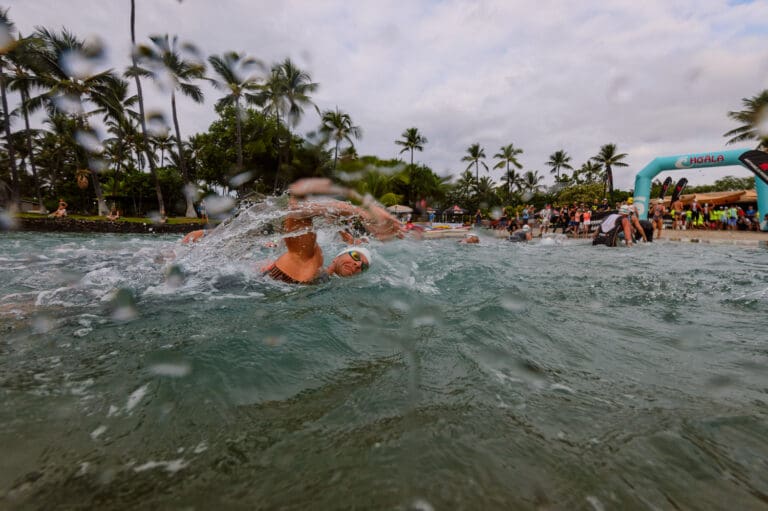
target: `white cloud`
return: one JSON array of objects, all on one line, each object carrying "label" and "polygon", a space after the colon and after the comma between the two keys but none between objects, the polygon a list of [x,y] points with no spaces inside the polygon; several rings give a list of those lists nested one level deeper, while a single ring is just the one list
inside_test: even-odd
[{"label": "white cloud", "polygon": [[[737,4],[719,0],[629,0],[566,2],[547,0],[532,2],[500,0],[364,1],[265,1],[185,2],[137,0],[137,40],[145,42],[150,34],[170,32],[195,43],[208,55],[229,50],[244,51],[269,63],[291,57],[321,85],[314,98],[321,110],[337,106],[350,114],[366,135],[358,144],[359,153],[395,158],[400,148],[393,143],[406,128],[416,126],[430,141],[415,157],[441,174],[461,172],[466,166],[461,159],[469,145],[477,141],[485,148],[489,166],[500,146],[512,143],[525,151],[521,158],[527,170],[538,170],[550,179],[545,163],[552,152],[565,148],[576,167],[596,153],[601,145],[612,142],[629,155],[630,168],[617,175],[617,186],[631,188],[634,174],[655,156],[725,149],[723,133],[735,127],[725,113],[741,108],[741,100],[768,88],[768,32],[759,22],[768,18],[768,2]],[[128,64],[130,3],[80,0],[10,0],[10,16],[24,34],[38,25],[54,28],[65,26],[82,37],[95,33],[109,43],[111,65],[120,70]],[[206,86],[207,102],[202,106],[180,98],[179,104],[183,135],[204,130],[214,117],[213,104],[217,93]],[[742,169],[728,168],[688,177],[693,182],[707,182],[720,175],[750,175]],[[169,102],[152,85],[145,86],[153,95],[148,108],[169,110]],[[299,130],[305,132],[317,126],[316,114],[309,109]]]}]

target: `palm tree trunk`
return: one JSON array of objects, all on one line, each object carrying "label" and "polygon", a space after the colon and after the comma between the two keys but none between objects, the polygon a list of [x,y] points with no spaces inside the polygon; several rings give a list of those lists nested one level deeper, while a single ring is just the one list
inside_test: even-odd
[{"label": "palm tree trunk", "polygon": [[29,154],[29,161],[33,176],[38,204],[41,212],[47,212],[43,204],[42,197],[41,188],[33,153],[29,120],[28,113],[26,106],[26,102],[29,98],[25,90],[22,90],[22,107],[25,123],[28,154]]},{"label": "palm tree trunk", "polygon": [[20,187],[18,171],[16,164],[15,153],[11,136],[10,119],[10,114],[8,106],[6,91],[5,75],[2,65],[2,61],[0,61],[0,93],[2,100],[4,123],[9,161],[11,169],[11,195],[9,209],[13,212],[18,211],[20,199]]},{"label": "palm tree trunk", "polygon": [[242,138],[241,113],[240,108],[239,97],[237,97],[235,101],[236,111],[236,132],[238,148],[237,160],[237,164],[238,174],[242,172],[243,168],[243,151]]},{"label": "palm tree trunk", "polygon": [[276,120],[277,128],[276,132],[277,154],[277,167],[273,189],[273,193],[277,195],[277,188],[281,165],[280,139],[280,132],[279,134],[280,123],[279,110],[276,109]]},{"label": "palm tree trunk", "polygon": [[93,169],[89,169],[91,174],[93,183],[94,191],[97,197],[98,213],[99,216],[105,216],[109,214],[109,210],[106,205],[103,195],[103,191],[100,184],[98,177],[98,173]]},{"label": "palm tree trunk", "polygon": [[188,191],[190,187],[190,182],[183,152],[183,149],[177,113],[175,95],[175,91],[171,93],[172,113],[177,143],[179,162],[181,168],[182,176],[185,188],[184,194],[186,202],[186,212],[185,216],[188,218],[196,218],[197,216],[194,207],[193,195]]},{"label": "palm tree trunk", "polygon": [[[154,161],[149,154],[149,150],[146,143],[148,139],[147,133],[143,95],[139,75],[134,75],[139,105],[140,121],[143,137],[141,143],[144,151],[148,156],[150,171],[154,179],[159,211],[161,217],[165,217],[166,215],[162,193],[159,178]],[[133,50],[136,46],[135,33],[135,0],[131,0],[131,12],[130,21],[132,48],[132,64],[135,70],[137,64],[135,54]]]},{"label": "palm tree trunk", "polygon": [[334,160],[334,170],[336,170],[337,165],[338,155],[339,141],[337,140],[335,145]]}]

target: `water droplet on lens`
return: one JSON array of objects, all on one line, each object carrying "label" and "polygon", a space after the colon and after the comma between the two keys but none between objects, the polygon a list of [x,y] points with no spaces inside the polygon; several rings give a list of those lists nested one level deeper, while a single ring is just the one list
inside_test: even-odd
[{"label": "water droplet on lens", "polygon": [[185,275],[181,267],[177,265],[171,265],[168,269],[166,273],[166,286],[173,288],[177,288],[183,285],[185,281]]},{"label": "water droplet on lens", "polygon": [[3,210],[0,214],[0,230],[5,231],[13,230],[17,228],[17,223],[14,217],[7,212]]},{"label": "water droplet on lens", "polygon": [[54,97],[53,101],[56,108],[69,115],[77,116],[83,114],[84,110],[80,98],[76,95],[61,95]]},{"label": "water droplet on lens", "polygon": [[527,309],[527,305],[525,299],[514,293],[507,293],[502,296],[500,301],[502,308],[509,312],[516,313],[524,313]]},{"label": "water droplet on lens", "polygon": [[240,186],[245,183],[251,180],[254,174],[250,171],[245,171],[231,178],[229,181],[230,186],[235,188]]},{"label": "water droplet on lens", "polygon": [[92,153],[99,154],[104,151],[104,147],[95,135],[91,132],[88,131],[78,130],[75,136],[77,143],[82,147],[88,151]]},{"label": "water droplet on lens", "polygon": [[626,103],[632,100],[633,94],[630,87],[630,79],[626,76],[619,76],[614,78],[609,82],[607,92],[606,94],[609,101],[619,104]]},{"label": "water droplet on lens", "polygon": [[234,198],[215,195],[210,195],[205,198],[207,212],[212,216],[219,216],[227,214],[231,211],[235,204]]},{"label": "water droplet on lens", "polygon": [[768,106],[765,106],[759,110],[759,111],[756,115],[755,127],[758,133],[762,137],[768,137]]},{"label": "water droplet on lens", "polygon": [[129,321],[138,317],[138,312],[135,306],[135,301],[132,290],[122,288],[117,290],[111,303],[112,307],[112,318],[116,321]]},{"label": "water droplet on lens", "polygon": [[51,318],[45,315],[41,315],[33,318],[32,323],[32,327],[34,332],[40,334],[48,333],[50,331],[54,328],[54,323]]},{"label": "water droplet on lens", "polygon": [[162,112],[152,111],[154,112],[148,112],[146,116],[146,126],[148,131],[155,137],[163,137],[168,135],[170,129]]},{"label": "water droplet on lens", "polygon": [[6,23],[0,23],[0,52],[4,53],[9,49],[10,49],[14,41],[8,26]]}]

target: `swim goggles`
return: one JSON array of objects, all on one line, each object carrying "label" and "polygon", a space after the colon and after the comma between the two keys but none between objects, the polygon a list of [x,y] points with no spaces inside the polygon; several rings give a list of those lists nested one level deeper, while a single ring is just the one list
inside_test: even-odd
[{"label": "swim goggles", "polygon": [[352,259],[357,262],[361,262],[361,272],[366,272],[369,268],[369,263],[365,261],[363,261],[361,253],[355,250],[352,250],[347,252]]}]

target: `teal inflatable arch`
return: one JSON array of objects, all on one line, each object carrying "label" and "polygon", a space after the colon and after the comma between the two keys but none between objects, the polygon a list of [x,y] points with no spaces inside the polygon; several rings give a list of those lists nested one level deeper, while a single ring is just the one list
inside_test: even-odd
[{"label": "teal inflatable arch", "polygon": [[644,219],[648,218],[648,209],[652,179],[662,171],[679,170],[741,165],[755,173],[758,209],[761,215],[768,213],[768,153],[745,149],[704,153],[657,157],[645,166],[636,176],[634,190],[634,203],[637,207],[640,218]]}]

